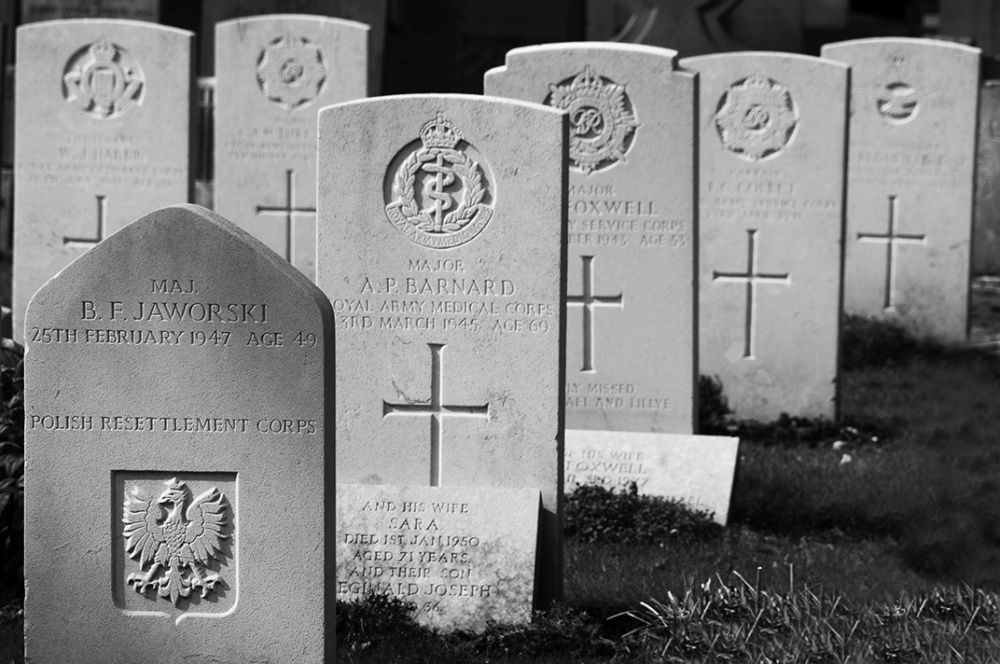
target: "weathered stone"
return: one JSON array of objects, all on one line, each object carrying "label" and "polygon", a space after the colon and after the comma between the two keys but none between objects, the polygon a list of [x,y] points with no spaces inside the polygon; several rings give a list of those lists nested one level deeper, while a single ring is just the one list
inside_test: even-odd
[{"label": "weathered stone", "polygon": [[828,44],[821,49],[824,56],[851,65],[852,100],[849,134],[847,213],[845,240],[845,309],[852,313],[898,321],[913,334],[947,344],[964,343],[967,331],[977,103],[978,93],[979,49],[936,40],[879,38]]},{"label": "weathered stone", "polygon": [[740,439],[731,437],[569,430],[566,435],[565,484],[568,492],[578,485],[594,484],[621,491],[629,490],[633,482],[639,494],[661,496],[681,500],[694,509],[710,512],[719,524],[726,525]]},{"label": "weathered stone", "polygon": [[368,61],[368,94],[378,95],[382,88],[382,75],[388,8],[388,0],[206,0],[202,6],[202,28],[199,38],[200,53],[199,72],[201,76],[210,76],[217,71],[214,59],[216,52],[213,42],[216,34],[214,28],[217,23],[240,17],[277,14],[293,14],[326,16],[357,21],[370,27]]},{"label": "weathered stone", "polygon": [[231,20],[216,25],[216,69],[214,210],[247,230],[314,280],[316,244],[316,137],[317,111],[324,106],[365,96],[366,87],[367,26],[354,22],[310,16],[275,15]]},{"label": "weathered stone", "polygon": [[720,379],[726,396],[737,417],[766,421],[776,419],[783,412],[798,416],[836,416],[842,280],[841,271],[846,132],[848,101],[848,69],[842,64],[808,56],[786,54],[740,53],[685,59],[681,64],[700,75],[700,301],[700,373]]},{"label": "weathered stone", "polygon": [[48,280],[77,257],[132,220],[156,208],[188,201],[191,178],[191,96],[192,36],[190,32],[130,21],[76,20],[35,24],[18,29],[15,131],[15,199],[14,322],[17,339],[21,338],[25,308],[32,295]]},{"label": "weathered stone", "polygon": [[333,315],[328,300],[308,280],[248,234],[213,213],[193,205],[159,209],[134,222],[75,261],[38,291],[28,310],[25,398],[25,622],[26,660],[39,663],[76,661],[99,646],[101,661],[217,661],[320,662],[333,646],[333,400]]},{"label": "weathered stone", "polygon": [[321,110],[319,132],[319,211],[317,282],[334,304],[337,325],[338,483],[399,485],[531,488],[542,492],[538,603],[561,594],[562,571],[560,523],[563,371],[561,364],[562,239],[566,199],[566,113],[537,105],[478,96],[432,95],[379,98],[346,103]]},{"label": "weathered stone", "polygon": [[521,624],[530,622],[535,575],[540,497],[538,490],[525,489],[352,485],[337,485],[337,599],[359,600],[370,594],[389,593],[415,605],[414,618],[421,624],[445,631],[458,630],[481,631],[488,623]]},{"label": "weathered stone", "polygon": [[506,66],[487,72],[484,85],[486,94],[537,102],[568,110],[571,122],[567,289],[566,402],[568,428],[689,433],[694,429],[697,364],[695,265],[697,250],[694,157],[695,76],[676,70],[674,51],[643,46],[581,43],[526,47],[508,52]]}]

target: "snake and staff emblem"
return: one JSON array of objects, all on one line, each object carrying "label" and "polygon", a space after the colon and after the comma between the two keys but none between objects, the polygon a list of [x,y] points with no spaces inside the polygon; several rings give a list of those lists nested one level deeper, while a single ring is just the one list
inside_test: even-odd
[{"label": "snake and staff emblem", "polygon": [[424,124],[420,131],[420,140],[409,145],[403,152],[410,152],[394,171],[391,167],[386,179],[391,178],[391,198],[386,201],[385,212],[390,222],[411,241],[429,248],[442,249],[454,247],[469,242],[485,228],[493,213],[491,187],[482,164],[473,155],[473,150],[453,123],[439,111],[434,119]]}]

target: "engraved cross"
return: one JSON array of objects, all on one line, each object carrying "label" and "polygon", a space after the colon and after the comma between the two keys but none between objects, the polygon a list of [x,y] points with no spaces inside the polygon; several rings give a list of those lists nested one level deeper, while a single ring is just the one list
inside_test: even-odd
[{"label": "engraved cross", "polygon": [[97,195],[97,233],[96,238],[73,238],[64,236],[63,240],[64,246],[71,247],[83,247],[90,248],[101,242],[107,235],[107,197],[102,195]]},{"label": "engraved cross", "polygon": [[897,233],[899,218],[899,206],[898,195],[889,195],[889,228],[887,234],[880,234],[860,232],[856,234],[859,242],[886,244],[886,268],[884,298],[884,309],[892,312],[895,308],[896,293],[897,244],[913,244],[926,245],[926,235],[909,235]]},{"label": "engraved cross", "polygon": [[593,256],[581,256],[583,263],[583,291],[582,295],[567,296],[567,305],[581,306],[583,310],[583,365],[581,371],[588,372],[594,372],[594,308],[599,306],[624,308],[622,294],[614,295],[594,295]]},{"label": "engraved cross", "polygon": [[790,277],[788,273],[780,274],[766,274],[758,272],[757,238],[758,229],[748,229],[748,244],[747,269],[746,273],[730,273],[713,271],[713,282],[746,283],[745,326],[744,353],[744,359],[753,359],[755,351],[757,284],[775,284],[790,285]]},{"label": "engraved cross", "polygon": [[268,206],[256,205],[256,211],[258,215],[267,216],[279,216],[285,218],[286,226],[286,252],[285,257],[291,264],[294,253],[294,223],[297,215],[316,216],[316,207],[296,207],[295,172],[290,168],[286,172],[286,202],[284,207],[276,206],[272,207]]},{"label": "engraved cross", "polygon": [[431,455],[430,486],[441,486],[442,456],[441,458],[443,418],[448,417],[473,417],[489,420],[489,404],[478,406],[444,404],[443,391],[443,372],[442,361],[444,344],[429,344],[432,359],[431,374],[431,393],[429,403],[415,403],[393,404],[383,401],[383,417],[398,416],[413,416],[430,415]]}]

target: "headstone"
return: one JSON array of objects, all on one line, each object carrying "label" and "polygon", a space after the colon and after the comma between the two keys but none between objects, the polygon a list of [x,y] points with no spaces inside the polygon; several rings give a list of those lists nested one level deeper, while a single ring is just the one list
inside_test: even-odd
[{"label": "headstone", "polygon": [[428,95],[379,98],[345,103],[321,110],[319,124],[319,211],[317,282],[334,304],[337,327],[337,483],[445,487],[527,488],[542,491],[536,607],[561,595],[562,577],[561,537],[562,365],[559,352],[564,341],[561,308],[566,180],[565,113],[537,105],[467,95]]},{"label": "headstone", "polygon": [[217,71],[214,58],[217,51],[214,46],[215,32],[214,26],[218,23],[241,17],[277,14],[308,14],[332,17],[359,22],[370,27],[368,38],[368,94],[377,95],[382,89],[383,56],[385,48],[388,0],[204,0],[202,7],[202,28],[199,38],[199,76],[210,76]]},{"label": "headstone", "polygon": [[679,500],[694,509],[711,513],[717,523],[726,526],[740,439],[721,436],[608,432],[573,430],[566,433],[565,484],[568,493],[577,485],[594,484],[618,491],[627,491],[634,482],[638,494],[660,496]]},{"label": "headstone", "polygon": [[28,300],[45,282],[80,255],[134,219],[154,208],[189,201],[192,162],[191,97],[192,36],[189,32],[138,22],[82,20],[47,22],[18,29],[15,130],[15,209],[14,326],[20,340]]},{"label": "headstone", "polygon": [[333,318],[329,302],[309,281],[247,233],[206,209],[184,205],[152,211],[76,260],[35,294],[28,312],[25,417],[25,660],[35,662],[67,662],[100,649],[100,661],[269,662],[323,662],[334,641],[333,478]]},{"label": "headstone", "polygon": [[1000,80],[985,81],[980,91],[978,141],[976,169],[976,198],[972,249],[973,275],[1000,275]]},{"label": "headstone", "polygon": [[938,40],[877,38],[828,44],[821,49],[824,56],[850,65],[852,94],[849,135],[847,214],[845,241],[845,308],[848,312],[898,321],[914,335],[946,344],[964,344],[967,332],[978,90],[979,49]]},{"label": "headstone", "polygon": [[848,90],[848,68],[840,64],[808,56],[774,53],[740,53],[685,59],[681,65],[700,74],[699,164],[700,172],[700,373],[718,378],[736,417],[770,422],[784,412],[794,416],[835,417],[842,282],[841,271]]},{"label": "headstone", "polygon": [[364,599],[367,595],[389,593],[415,605],[414,618],[423,625],[444,631],[482,631],[488,623],[519,624],[530,623],[534,585],[540,498],[538,489],[351,485],[337,485],[337,599],[347,601]]},{"label": "headstone", "polygon": [[674,51],[633,45],[577,43],[520,48],[508,52],[506,66],[486,72],[485,94],[537,102],[569,111],[571,125],[567,276],[566,427],[572,429],[689,433],[694,430],[697,375],[695,262],[697,247],[694,158],[695,77],[677,70]]},{"label": "headstone", "polygon": [[21,24],[64,19],[92,19],[96,18],[109,19],[127,19],[154,22],[159,20],[160,0],[21,0]]},{"label": "headstone", "polygon": [[230,20],[216,25],[216,66],[214,210],[249,231],[311,279],[315,276],[316,228],[316,127],[318,110],[324,106],[366,96],[367,26],[349,21],[309,16],[276,15]]}]

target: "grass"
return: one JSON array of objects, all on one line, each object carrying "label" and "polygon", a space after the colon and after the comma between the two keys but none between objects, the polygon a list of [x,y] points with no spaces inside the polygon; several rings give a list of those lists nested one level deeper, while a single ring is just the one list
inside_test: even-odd
[{"label": "grass", "polygon": [[[606,529],[616,538],[614,514],[627,500],[602,511],[585,502],[580,513],[600,526],[570,528],[577,535],[566,543],[566,603],[537,615],[533,625],[514,628],[493,626],[483,635],[435,635],[412,627],[406,636],[369,634],[362,640],[341,639],[338,662],[520,662],[564,664],[582,662],[1000,662],[1000,434],[1000,357],[948,351],[909,339],[895,329],[853,318],[845,328],[848,370],[843,373],[842,423],[789,419],[766,425],[726,420],[719,402],[709,399],[713,427],[738,433],[742,441],[728,528],[723,533],[677,536],[645,518],[628,545],[603,542],[592,534]],[[684,519],[665,507],[658,521],[673,523]],[[702,396],[713,394],[711,381],[702,381]]]},{"label": "grass", "polygon": [[[413,624],[406,604],[384,597],[338,607],[338,663],[483,663],[572,664],[596,662],[800,662],[808,664],[851,662],[1000,662],[1000,443],[996,424],[1000,419],[1000,358],[994,355],[951,352],[908,339],[894,328],[851,318],[844,331],[848,369],[843,374],[842,422],[786,418],[770,424],[729,420],[720,386],[707,378],[701,386],[707,429],[738,434],[742,440],[728,528],[721,529],[672,501],[590,488],[577,491],[567,503],[566,592],[564,603],[538,613],[530,626],[491,625],[483,634],[438,635]],[[22,661],[19,602],[0,600],[0,664]]]}]

